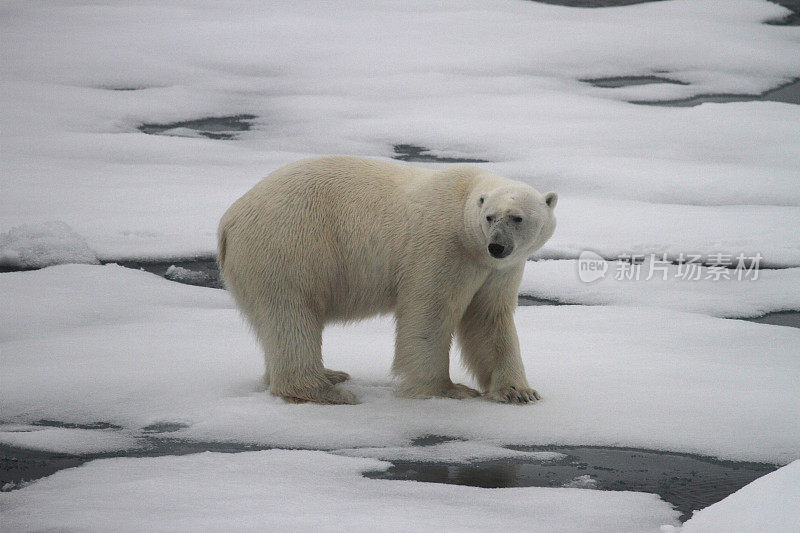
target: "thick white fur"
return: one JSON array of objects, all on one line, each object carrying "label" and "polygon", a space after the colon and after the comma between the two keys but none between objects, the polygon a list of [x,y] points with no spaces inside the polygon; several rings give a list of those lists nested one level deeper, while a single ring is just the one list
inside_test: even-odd
[{"label": "thick white fur", "polygon": [[[353,393],[335,386],[349,376],[322,367],[321,332],[327,322],[355,320],[394,310],[396,319],[396,349],[392,370],[400,379],[396,393],[405,397],[476,397],[479,392],[449,380],[449,352],[454,332],[458,334],[464,360],[487,398],[497,401],[525,403],[539,398],[526,379],[512,315],[526,258],[548,240],[554,231],[556,194],[543,195],[528,186],[467,165],[436,171],[355,157],[327,157],[300,161],[277,170],[236,201],[223,216],[219,228],[219,260],[225,284],[255,331],[266,356],[266,380],[272,393],[288,400],[327,403],[356,403]],[[514,252],[501,259],[494,258],[487,249],[495,241]]]}]

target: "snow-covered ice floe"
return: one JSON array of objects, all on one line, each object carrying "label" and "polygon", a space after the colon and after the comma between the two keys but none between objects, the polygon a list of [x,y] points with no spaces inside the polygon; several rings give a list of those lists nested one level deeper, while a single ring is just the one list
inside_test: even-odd
[{"label": "snow-covered ice floe", "polygon": [[[593,251],[608,259],[635,254],[660,256],[667,254],[668,259],[677,259],[682,254],[701,254],[704,258],[717,254],[751,257],[761,256],[760,267],[782,268],[800,265],[800,238],[795,228],[800,226],[800,207],[781,205],[752,205],[751,200],[744,198],[737,201],[740,205],[685,205],[681,203],[651,203],[610,198],[571,196],[566,198],[561,194],[556,211],[558,226],[552,239],[536,254],[537,258],[560,259],[576,259],[586,250]],[[649,184],[660,179],[660,175],[640,178]],[[798,132],[787,134],[789,138],[800,138],[800,126]],[[648,187],[637,183],[631,188]]]},{"label": "snow-covered ice floe", "polygon": [[99,263],[97,256],[89,247],[85,238],[77,234],[66,224],[60,221],[49,221],[41,223],[16,226],[4,233],[0,233],[0,267],[22,269],[39,268],[56,264],[72,263],[95,264]]},{"label": "snow-covered ice floe", "polygon": [[[393,353],[393,323],[387,317],[326,329],[322,347],[327,367],[348,371],[354,378],[345,384],[363,403],[353,406],[290,405],[268,394],[260,380],[264,368],[260,351],[225,291],[177,284],[151,274],[115,266],[68,265],[0,275],[0,291],[10,304],[0,307],[0,351],[2,355],[3,392],[0,407],[4,422],[20,424],[46,420],[85,424],[101,422],[118,426],[135,436],[151,425],[180,420],[170,437],[206,441],[247,443],[268,446],[334,449],[372,447],[408,447],[416,437],[443,435],[496,445],[589,444],[681,451],[733,459],[784,463],[796,459],[800,434],[797,390],[799,330],[646,307],[535,306],[518,308],[515,316],[527,373],[544,400],[528,407],[502,405],[478,399],[468,401],[399,399],[393,395],[389,369]],[[472,383],[454,355],[450,370],[455,380]],[[463,457],[466,451],[453,447],[435,451]]]},{"label": "snow-covered ice floe", "polygon": [[201,272],[174,265],[171,265],[166,271],[164,277],[170,280],[188,284],[201,285],[208,282],[210,278],[205,272]]},{"label": "snow-covered ice floe", "polygon": [[633,266],[627,261],[603,261],[595,255],[596,260],[601,261],[597,274],[581,269],[588,263],[577,260],[541,260],[527,262],[520,290],[521,295],[568,304],[640,306],[657,307],[705,314],[721,317],[757,317],[771,312],[800,310],[800,268],[770,270],[750,268],[730,269],[693,264],[676,265],[649,257],[640,265]]},{"label": "snow-covered ice floe", "polygon": [[113,531],[171,530],[342,531],[464,531],[517,530],[540,532],[658,532],[660,524],[676,524],[677,513],[651,493],[590,491],[576,488],[514,488],[487,490],[473,487],[367,479],[361,476],[362,472],[387,469],[389,463],[367,458],[344,457],[317,451],[270,450],[234,454],[204,453],[187,456],[140,459],[119,458],[94,461],[79,468],[65,470],[14,492],[0,494],[3,511],[3,527],[10,530],[99,529]]},{"label": "snow-covered ice floe", "polygon": [[3,424],[0,428],[0,444],[24,448],[57,453],[80,454],[91,454],[101,452],[112,452],[130,450],[139,448],[140,442],[135,438],[111,429],[96,429],[36,426]]},{"label": "snow-covered ice floe", "polygon": [[667,526],[661,529],[665,533],[695,533],[718,532],[753,533],[795,533],[800,523],[800,461],[794,461],[776,471],[754,481],[721,501],[695,513],[681,528]]},{"label": "snow-covered ice floe", "polygon": [[[408,144],[429,148],[433,154],[459,154],[490,161],[485,167],[560,194],[558,230],[544,253],[570,259],[588,247],[612,256],[629,250],[763,253],[765,265],[800,266],[800,191],[796,182],[800,159],[800,106],[773,102],[748,102],[669,108],[629,104],[628,100],[655,101],[711,93],[756,94],[796,78],[800,70],[796,28],[763,24],[786,16],[788,10],[765,0],[678,0],[607,9],[580,9],[523,1],[461,0],[432,4],[424,1],[232,2],[223,10],[216,3],[180,2],[142,6],[111,0],[91,5],[20,3],[6,4],[0,24],[4,40],[0,116],[3,146],[3,189],[0,198],[0,230],[55,218],[67,221],[102,259],[207,255],[214,251],[216,222],[227,206],[261,177],[283,164],[310,155],[337,153],[390,157],[395,145]],[[655,76],[679,82],[601,89],[581,80],[614,76]],[[208,116],[225,125],[242,116],[253,117],[228,140],[212,140],[196,130]]]},{"label": "snow-covered ice floe", "polygon": [[[786,16],[788,10],[765,0],[674,0],[613,9],[584,10],[530,2],[489,0],[292,2],[175,2],[142,6],[111,0],[92,4],[6,3],[0,11],[2,172],[0,187],[0,268],[33,268],[55,263],[140,258],[208,256],[214,252],[217,219],[232,201],[278,166],[307,156],[334,153],[391,157],[402,144],[428,148],[431,154],[486,160],[485,168],[560,194],[558,231],[538,257],[571,260],[590,249],[607,258],[633,253],[759,254],[767,267],[800,267],[800,188],[800,106],[767,101],[666,108],[629,104],[713,93],[756,94],[790,81],[800,74],[797,28],[763,24]],[[385,318],[325,331],[325,362],[354,376],[346,385],[362,399],[358,406],[287,405],[263,390],[261,353],[225,292],[186,286],[115,266],[64,266],[0,275],[0,443],[60,453],[91,454],[132,449],[159,427],[175,439],[321,449],[398,460],[458,462],[522,456],[504,445],[564,444],[644,447],[783,464],[798,458],[798,330],[715,318],[797,308],[796,269],[762,274],[758,283],[603,282],[577,286],[574,261],[529,264],[524,286],[529,295],[597,306],[520,308],[515,314],[528,375],[545,400],[524,408],[474,401],[395,399],[388,371],[393,350],[393,325]],[[375,459],[317,452],[269,450],[263,452],[94,461],[0,496],[3,528],[215,529],[318,528],[322,517],[334,517],[341,529],[483,529],[647,531],[676,524],[676,513],[653,495],[536,488],[494,490],[365,479],[360,472],[388,467]],[[770,527],[769,514],[797,517],[767,504],[792,494],[794,463],[695,516],[699,528],[730,518],[747,524],[740,512],[750,508]],[[671,82],[606,89],[580,80],[619,76],[657,76]],[[414,447],[415,438],[439,434],[468,440]],[[453,378],[470,382],[454,356]],[[192,275],[176,267],[169,275],[185,281]],[[569,483],[588,488],[592,480],[578,477]]]},{"label": "snow-covered ice floe", "polygon": [[566,454],[550,451],[518,451],[487,442],[463,441],[450,441],[426,446],[374,447],[367,447],[336,450],[336,454],[359,457],[370,457],[383,460],[398,461],[462,463],[500,459],[511,459],[544,462],[566,459]]}]

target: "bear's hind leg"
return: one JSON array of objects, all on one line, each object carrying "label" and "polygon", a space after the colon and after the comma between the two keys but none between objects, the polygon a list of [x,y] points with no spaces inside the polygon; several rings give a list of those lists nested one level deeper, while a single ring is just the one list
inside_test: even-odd
[{"label": "bear's hind leg", "polygon": [[333,385],[349,377],[344,372],[332,371],[324,368],[322,363],[321,346],[322,323],[309,310],[303,309],[296,304],[282,305],[279,312],[269,314],[273,317],[280,317],[280,323],[270,321],[256,330],[265,352],[268,363],[270,392],[292,403],[309,402],[324,404],[358,404],[356,397],[350,392]]},{"label": "bear's hind leg", "polygon": [[[335,385],[341,383],[350,379],[350,375],[345,372],[325,368],[323,370],[325,377],[330,383]],[[269,389],[271,378],[271,373],[268,361],[267,362],[267,367],[263,376],[263,382],[267,389]]]},{"label": "bear's hind leg", "polygon": [[[262,322],[269,319],[264,318],[265,313],[262,312],[257,314],[258,318],[254,317],[249,321],[253,326],[261,342],[264,354],[265,369],[262,380],[267,390],[270,390],[271,378],[270,352],[274,349],[268,339],[275,336],[270,334],[270,330],[275,329],[268,326],[258,327],[259,318]],[[323,368],[324,377],[333,385],[346,381],[350,379],[350,375],[346,372]]]}]

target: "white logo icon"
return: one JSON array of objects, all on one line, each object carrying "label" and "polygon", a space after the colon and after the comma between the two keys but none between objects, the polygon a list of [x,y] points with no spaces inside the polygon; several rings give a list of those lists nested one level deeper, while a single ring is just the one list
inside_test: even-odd
[{"label": "white logo icon", "polygon": [[601,256],[594,252],[586,250],[579,255],[578,264],[578,274],[581,281],[586,283],[590,283],[598,280],[604,278],[608,268],[608,262],[604,260]]}]

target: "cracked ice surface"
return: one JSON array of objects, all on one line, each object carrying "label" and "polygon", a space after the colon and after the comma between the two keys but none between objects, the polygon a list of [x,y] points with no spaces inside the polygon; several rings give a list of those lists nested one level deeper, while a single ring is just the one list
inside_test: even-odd
[{"label": "cracked ice surface", "polygon": [[[352,373],[353,379],[345,384],[363,403],[353,406],[290,405],[268,394],[259,380],[263,370],[260,351],[225,291],[173,283],[151,274],[115,266],[68,265],[0,275],[0,290],[14,305],[0,307],[1,348],[3,355],[3,390],[0,407],[5,422],[24,424],[44,419],[75,423],[105,422],[119,426],[122,436],[141,437],[152,424],[180,421],[171,437],[208,441],[254,443],[271,446],[331,449],[361,447],[408,446],[413,439],[429,435],[443,435],[496,444],[592,444],[683,451],[734,459],[784,463],[796,458],[800,411],[796,399],[800,330],[656,308],[603,306],[539,306],[518,308],[515,316],[528,377],[545,399],[531,406],[508,406],[481,400],[411,400],[394,398],[389,371],[393,350],[393,323],[387,317],[326,329],[323,341],[325,365]],[[454,356],[450,368],[455,380],[472,383]],[[486,452],[450,450],[454,455]]]}]

